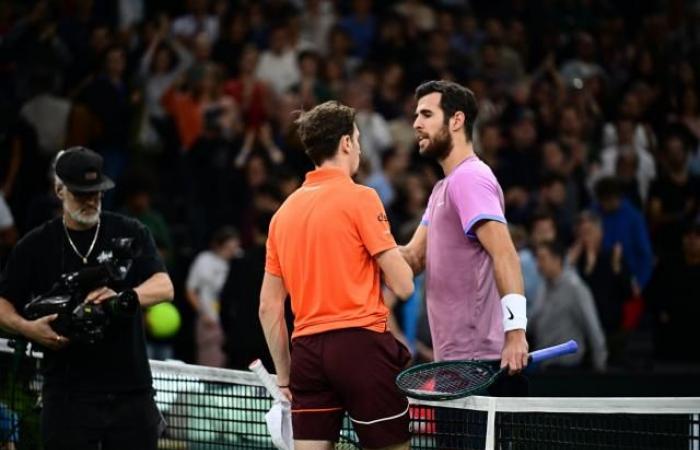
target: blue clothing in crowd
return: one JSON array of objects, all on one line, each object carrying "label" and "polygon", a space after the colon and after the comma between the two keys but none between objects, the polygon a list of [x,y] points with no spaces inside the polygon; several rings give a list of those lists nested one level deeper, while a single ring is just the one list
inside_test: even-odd
[{"label": "blue clothing in crowd", "polygon": [[0,448],[2,448],[4,443],[14,443],[19,441],[19,423],[17,414],[2,403],[0,403]]},{"label": "blue clothing in crowd", "polygon": [[624,263],[626,263],[639,286],[643,289],[650,279],[653,267],[653,252],[646,224],[643,215],[629,201],[623,199],[620,206],[616,211],[605,213],[597,205],[596,208],[601,217],[603,230],[603,249],[611,251],[615,244],[619,242],[622,246]]},{"label": "blue clothing in crowd", "polygon": [[535,256],[533,252],[528,248],[524,248],[518,251],[524,283],[525,295],[527,302],[527,311],[531,310],[539,288],[542,282],[542,278],[539,273]]}]

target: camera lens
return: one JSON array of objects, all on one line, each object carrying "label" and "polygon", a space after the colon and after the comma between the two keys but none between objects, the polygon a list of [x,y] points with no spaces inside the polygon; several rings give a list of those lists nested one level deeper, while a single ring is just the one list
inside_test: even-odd
[{"label": "camera lens", "polygon": [[137,311],[139,304],[137,294],[131,289],[121,292],[109,302],[111,311],[113,314],[123,317],[130,317]]}]

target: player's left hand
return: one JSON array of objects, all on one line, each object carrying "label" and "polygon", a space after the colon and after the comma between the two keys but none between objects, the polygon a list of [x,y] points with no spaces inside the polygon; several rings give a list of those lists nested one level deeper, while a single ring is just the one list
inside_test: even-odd
[{"label": "player's left hand", "polygon": [[98,304],[108,299],[117,295],[115,291],[107,287],[101,287],[89,293],[84,301],[86,302]]},{"label": "player's left hand", "polygon": [[505,332],[505,341],[501,357],[501,368],[508,367],[508,372],[510,376],[521,371],[527,366],[529,347],[526,339],[525,330],[519,329],[518,329]]}]

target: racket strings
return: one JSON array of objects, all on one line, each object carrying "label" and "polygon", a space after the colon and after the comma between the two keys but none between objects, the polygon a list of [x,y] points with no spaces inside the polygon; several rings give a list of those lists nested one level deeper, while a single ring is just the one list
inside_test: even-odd
[{"label": "racket strings", "polygon": [[433,367],[412,373],[408,376],[405,376],[399,381],[403,389],[415,392],[452,394],[462,392],[476,390],[486,383],[491,379],[493,372],[487,368],[479,365],[464,365],[455,366],[443,366]]}]

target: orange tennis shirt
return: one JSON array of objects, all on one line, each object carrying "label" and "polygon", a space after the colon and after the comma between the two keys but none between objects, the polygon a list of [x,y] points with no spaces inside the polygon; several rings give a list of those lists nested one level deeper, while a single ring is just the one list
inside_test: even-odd
[{"label": "orange tennis shirt", "polygon": [[381,294],[380,269],[373,256],[396,246],[382,203],[374,190],[357,184],[338,168],[320,168],[308,173],[302,186],[287,199],[271,220],[267,243],[266,272],[282,278],[291,299],[292,309],[295,316],[293,338],[337,329],[357,327],[385,332],[388,313]]}]

